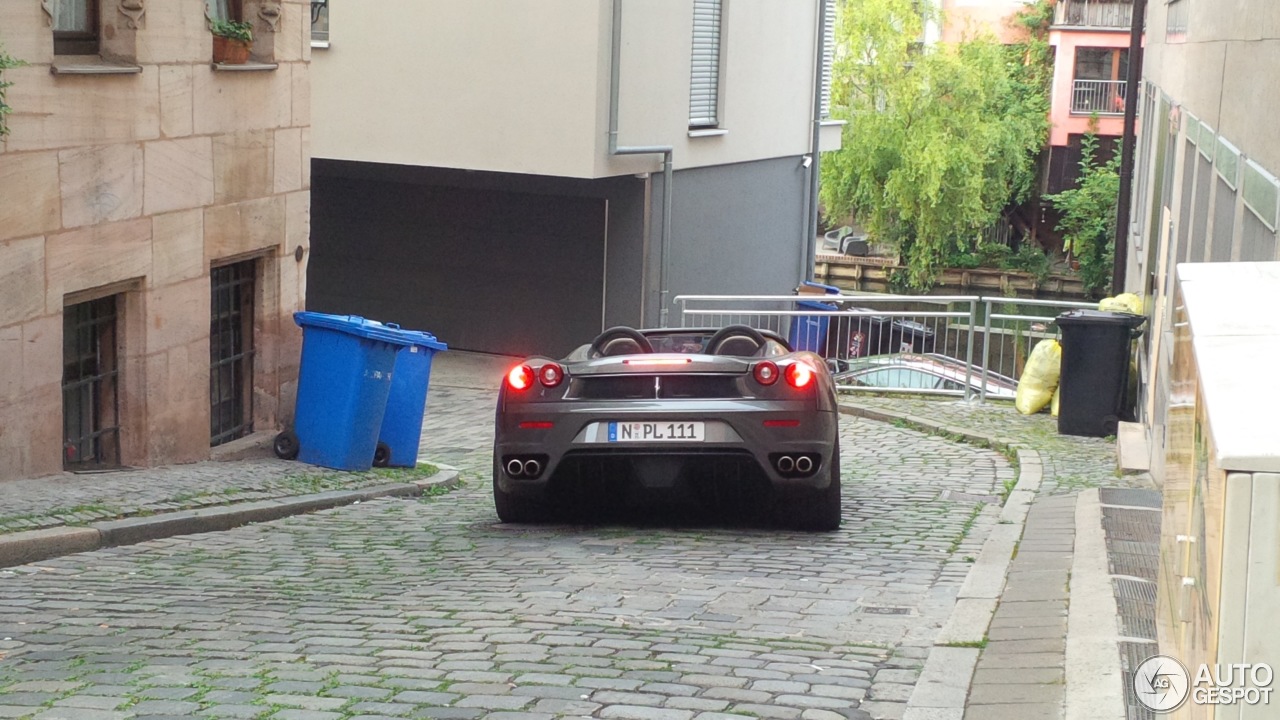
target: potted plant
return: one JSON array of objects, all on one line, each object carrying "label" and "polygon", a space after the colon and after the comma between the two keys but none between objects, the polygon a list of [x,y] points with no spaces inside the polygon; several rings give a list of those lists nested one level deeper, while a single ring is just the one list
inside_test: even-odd
[{"label": "potted plant", "polygon": [[212,20],[211,25],[211,31],[213,35],[213,62],[224,64],[243,64],[248,61],[252,40],[252,27],[249,23],[226,20]]}]

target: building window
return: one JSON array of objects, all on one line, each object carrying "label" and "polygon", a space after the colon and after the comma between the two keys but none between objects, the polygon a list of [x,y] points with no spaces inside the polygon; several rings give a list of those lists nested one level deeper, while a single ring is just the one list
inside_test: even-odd
[{"label": "building window", "polygon": [[67,306],[64,310],[64,327],[63,344],[64,366],[62,385],[64,432],[64,467],[68,469],[88,469],[120,466],[120,456],[118,379],[119,373],[119,345],[117,327],[117,311],[119,296],[113,296]]},{"label": "building window", "polygon": [[53,17],[54,53],[62,55],[95,55],[99,53],[98,16],[98,0],[60,0],[54,4]]},{"label": "building window", "polygon": [[1127,89],[1125,80],[1128,70],[1128,50],[1111,48],[1077,48],[1076,55],[1071,113],[1080,114],[1123,114]]},{"label": "building window", "polygon": [[311,40],[313,44],[322,47],[327,47],[329,42],[329,7],[328,0],[311,0]]},{"label": "building window", "polygon": [[1168,0],[1166,10],[1166,41],[1184,41],[1188,28],[1189,8],[1189,0]]},{"label": "building window", "polygon": [[835,0],[823,0],[822,8],[825,18],[824,22],[822,80],[822,92],[820,116],[824,120],[830,117],[835,39],[836,7]]},{"label": "building window", "polygon": [[253,331],[256,264],[254,260],[211,269],[210,372],[210,445],[216,446],[252,433],[253,358],[254,354]]},{"label": "building window", "polygon": [[206,10],[208,17],[214,20],[229,21],[243,21],[242,5],[241,0],[206,0]]},{"label": "building window", "polygon": [[694,0],[693,39],[689,127],[694,128],[713,128],[719,125],[718,112],[722,25],[722,0]]}]

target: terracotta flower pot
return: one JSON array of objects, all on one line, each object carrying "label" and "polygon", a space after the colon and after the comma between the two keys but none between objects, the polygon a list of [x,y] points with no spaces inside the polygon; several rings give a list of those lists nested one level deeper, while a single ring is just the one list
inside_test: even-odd
[{"label": "terracotta flower pot", "polygon": [[248,61],[251,44],[240,40],[219,36],[213,36],[213,62],[224,64],[243,64]]}]

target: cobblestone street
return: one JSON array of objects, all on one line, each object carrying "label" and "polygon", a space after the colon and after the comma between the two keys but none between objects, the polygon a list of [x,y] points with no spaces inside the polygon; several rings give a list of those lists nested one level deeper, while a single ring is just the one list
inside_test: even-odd
[{"label": "cobblestone street", "polygon": [[900,717],[936,633],[951,612],[956,592],[998,515],[997,500],[1015,473],[998,453],[859,418],[842,418],[845,521],[839,533],[814,535],[716,524],[527,527],[498,525],[489,493],[492,393],[484,383],[458,382],[443,363],[431,392],[423,456],[459,467],[466,485],[453,493],[415,500],[385,499],[241,529],[97,551],[0,571],[0,717],[82,720],[135,717],[265,717],[318,720],[363,717],[508,718],[512,720],[589,716],[643,720],[717,720],[729,716],[815,719]]}]

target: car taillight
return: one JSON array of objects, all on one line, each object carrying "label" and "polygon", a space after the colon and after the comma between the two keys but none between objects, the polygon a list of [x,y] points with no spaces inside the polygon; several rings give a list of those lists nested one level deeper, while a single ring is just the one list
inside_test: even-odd
[{"label": "car taillight", "polygon": [[528,389],[534,383],[534,375],[532,369],[526,365],[522,365],[514,368],[507,375],[506,380],[509,387],[514,390],[521,391]]},{"label": "car taillight", "polygon": [[756,382],[762,385],[767,386],[774,384],[777,380],[780,373],[777,365],[771,361],[763,361],[755,365],[753,369],[753,375]]},{"label": "car taillight", "polygon": [[815,371],[809,364],[802,361],[797,361],[787,366],[785,373],[786,380],[793,388],[802,389],[812,384],[814,380]]},{"label": "car taillight", "polygon": [[542,385],[549,388],[554,388],[560,384],[564,376],[563,369],[557,363],[547,363],[540,368],[538,372],[538,378]]}]

